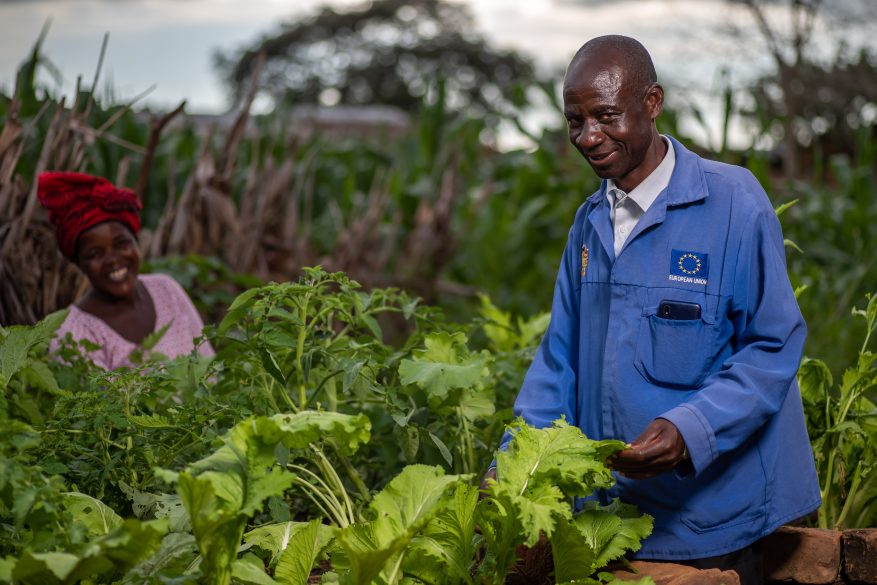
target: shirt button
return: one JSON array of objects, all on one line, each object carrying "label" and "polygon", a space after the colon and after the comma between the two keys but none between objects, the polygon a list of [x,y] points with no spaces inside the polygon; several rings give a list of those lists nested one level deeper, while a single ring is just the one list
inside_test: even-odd
[{"label": "shirt button", "polygon": [[627,228],[625,227],[621,227],[619,230],[621,234],[626,234],[627,232]]}]

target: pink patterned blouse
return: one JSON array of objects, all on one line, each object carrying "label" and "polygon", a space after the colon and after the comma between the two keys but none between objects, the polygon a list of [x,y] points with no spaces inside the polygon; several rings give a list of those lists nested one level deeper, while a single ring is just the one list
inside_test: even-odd
[{"label": "pink patterned blouse", "polygon": [[[155,332],[170,323],[169,327],[151,351],[172,358],[191,352],[194,346],[193,339],[201,334],[204,325],[189,297],[178,283],[169,276],[161,274],[145,274],[138,276],[153,300],[156,316]],[[57,331],[50,348],[53,352],[57,349],[59,340],[69,332],[75,340],[86,339],[102,347],[87,355],[96,365],[107,370],[113,370],[121,366],[131,366],[130,353],[139,346],[121,336],[101,319],[71,304],[68,316]],[[212,356],[216,353],[206,340],[197,350],[203,356]]]}]

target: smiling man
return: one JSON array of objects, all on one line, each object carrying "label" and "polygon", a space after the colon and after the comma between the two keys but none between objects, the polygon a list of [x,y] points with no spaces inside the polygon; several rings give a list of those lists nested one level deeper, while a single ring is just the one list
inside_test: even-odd
[{"label": "smiling man", "polygon": [[609,461],[618,474],[618,484],[600,496],[604,503],[617,496],[655,517],[655,528],[636,557],[679,562],[702,568],[735,569],[744,583],[761,583],[761,557],[757,542],[782,524],[806,515],[820,505],[820,497],[795,376],[803,349],[806,330],[787,276],[781,228],[764,191],[748,170],[700,158],[671,137],[659,135],[654,122],[662,111],[664,95],[648,53],[640,43],[624,36],[606,36],[591,40],[580,49],[567,70],[563,93],[570,140],[604,182],[578,210],[562,260],[555,288],[551,322],[515,403],[515,413],[540,428],[565,415],[590,437],[620,439],[632,445]]}]

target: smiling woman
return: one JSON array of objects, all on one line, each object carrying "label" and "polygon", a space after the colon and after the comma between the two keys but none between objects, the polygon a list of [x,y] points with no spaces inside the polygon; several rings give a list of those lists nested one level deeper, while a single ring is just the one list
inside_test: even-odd
[{"label": "smiling woman", "polygon": [[[136,237],[140,227],[140,202],[132,191],[115,187],[105,179],[72,172],[46,172],[39,176],[38,197],[56,228],[59,247],[64,255],[81,269],[91,283],[88,291],[70,310],[67,318],[58,331],[59,340],[69,333],[75,341],[86,340],[101,346],[88,355],[97,365],[109,370],[132,365],[131,352],[137,349],[150,334],[163,332],[151,351],[171,358],[191,352],[195,346],[193,339],[200,335],[203,324],[188,296],[176,282],[164,275],[139,276],[140,252]],[[204,356],[213,355],[213,348],[205,341],[197,350]],[[57,348],[57,339],[51,348]]]}]

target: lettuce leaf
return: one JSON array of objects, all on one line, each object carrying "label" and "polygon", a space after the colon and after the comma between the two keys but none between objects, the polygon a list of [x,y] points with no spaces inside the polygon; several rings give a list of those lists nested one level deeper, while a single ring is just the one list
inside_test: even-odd
[{"label": "lettuce leaf", "polygon": [[362,585],[371,583],[386,584],[396,583],[402,578],[404,560],[410,542],[426,528],[429,523],[445,509],[449,500],[448,493],[452,487],[468,480],[472,476],[454,475],[445,475],[441,467],[433,467],[422,465],[409,465],[373,498],[369,508],[373,518],[369,523],[350,526],[339,533],[339,542],[342,554],[333,556],[333,566],[345,572],[341,575],[342,583]]}]

